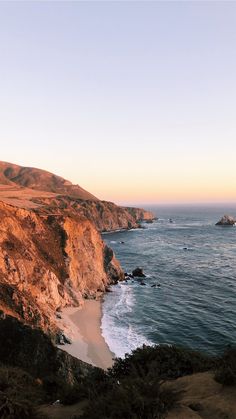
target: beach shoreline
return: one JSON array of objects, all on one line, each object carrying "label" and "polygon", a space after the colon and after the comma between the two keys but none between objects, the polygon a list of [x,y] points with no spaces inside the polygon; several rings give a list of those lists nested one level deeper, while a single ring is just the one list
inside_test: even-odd
[{"label": "beach shoreline", "polygon": [[97,300],[85,300],[83,305],[79,307],[72,307],[64,308],[60,314],[61,318],[56,321],[59,327],[67,337],[71,340],[71,344],[58,345],[59,348],[67,352],[73,356],[83,361],[106,370],[113,365],[115,355],[110,350],[102,334],[101,326],[102,314],[102,299]]}]

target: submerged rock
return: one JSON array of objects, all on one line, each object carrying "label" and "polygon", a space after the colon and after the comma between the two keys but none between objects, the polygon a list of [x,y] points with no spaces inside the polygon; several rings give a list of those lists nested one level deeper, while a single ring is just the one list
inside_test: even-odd
[{"label": "submerged rock", "polygon": [[133,274],[125,272],[124,275],[126,280],[130,279],[134,277]]},{"label": "submerged rock", "polygon": [[138,267],[132,271],[132,275],[135,277],[146,277],[146,275],[144,273],[142,268],[140,267]]},{"label": "submerged rock", "polygon": [[143,220],[144,223],[148,224],[152,224],[153,223],[153,219],[146,219],[148,220]]},{"label": "submerged rock", "polygon": [[229,226],[236,225],[236,218],[232,216],[228,215],[224,215],[216,224],[217,225],[225,226]]}]

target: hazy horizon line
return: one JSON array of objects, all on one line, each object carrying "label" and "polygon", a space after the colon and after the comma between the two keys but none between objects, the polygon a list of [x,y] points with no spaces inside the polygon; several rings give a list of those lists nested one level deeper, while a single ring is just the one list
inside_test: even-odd
[{"label": "hazy horizon line", "polygon": [[170,206],[168,207],[175,206],[189,206],[187,207],[199,206],[204,207],[202,206],[221,207],[228,206],[226,207],[232,206],[236,206],[236,201],[228,201],[222,202],[216,201],[218,202],[210,201],[205,201],[191,202],[187,201],[185,202],[134,202],[116,202],[117,205],[124,206],[133,206],[138,207],[143,206],[147,207],[147,206],[151,207],[164,206]]}]

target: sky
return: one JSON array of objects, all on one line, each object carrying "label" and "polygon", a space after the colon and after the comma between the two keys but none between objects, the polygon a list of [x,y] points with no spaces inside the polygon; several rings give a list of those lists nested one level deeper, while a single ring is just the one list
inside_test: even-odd
[{"label": "sky", "polygon": [[149,203],[236,202],[236,2],[218,1],[189,2],[121,1],[83,1],[41,1],[0,1],[0,160],[49,170],[79,184],[100,198],[120,203]]}]

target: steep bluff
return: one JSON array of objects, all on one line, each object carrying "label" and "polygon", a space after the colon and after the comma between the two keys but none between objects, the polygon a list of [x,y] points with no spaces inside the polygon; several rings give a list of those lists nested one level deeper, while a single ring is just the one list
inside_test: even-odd
[{"label": "steep bluff", "polygon": [[121,207],[111,202],[105,201],[97,201],[74,199],[73,197],[60,195],[62,196],[50,197],[43,197],[32,198],[31,203],[35,203],[38,207],[34,209],[38,213],[50,214],[53,213],[59,214],[63,213],[74,214],[79,214],[92,222],[98,231],[102,232],[106,232],[124,229],[139,228],[142,221],[154,219],[154,215],[149,211],[137,208]]},{"label": "steep bluff", "polygon": [[83,298],[95,298],[100,293],[104,292],[109,284],[116,282],[124,277],[122,270],[111,249],[106,246],[101,237],[100,232],[123,229],[138,228],[141,220],[153,218],[153,214],[141,209],[120,207],[111,202],[101,201],[78,185],[74,185],[69,181],[44,170],[29,167],[25,167],[0,161],[0,307],[5,313],[14,316],[28,324],[39,327],[48,332],[55,329],[55,312],[65,306],[82,304]]},{"label": "steep bluff", "polygon": [[94,223],[94,224],[99,231],[106,231],[135,228],[139,227],[139,222],[143,220],[149,220],[154,218],[153,213],[138,208],[120,207],[111,202],[101,201],[89,192],[85,190],[78,185],[74,185],[69,181],[52,173],[39,169],[21,166],[10,163],[0,162],[0,200],[18,207],[28,209],[32,208],[37,209],[39,213],[45,212],[49,214],[53,211],[57,213],[74,213],[82,215]]},{"label": "steep bluff", "polygon": [[83,213],[85,217],[91,220],[99,231],[104,232],[113,231],[121,229],[127,229],[136,228],[140,227],[140,222],[144,220],[153,219],[154,217],[152,213],[148,211],[142,209],[125,207],[121,207],[111,202],[103,201],[85,201],[79,203],[79,210]]},{"label": "steep bluff", "polygon": [[87,219],[78,214],[41,215],[29,210],[17,208],[0,202],[0,308],[6,313],[12,315],[29,324],[40,327],[44,330],[50,330],[54,324],[55,311],[67,305],[77,305],[81,303],[83,297],[94,297],[105,290],[107,285],[123,278],[123,273],[111,249],[107,248],[93,224]]}]

